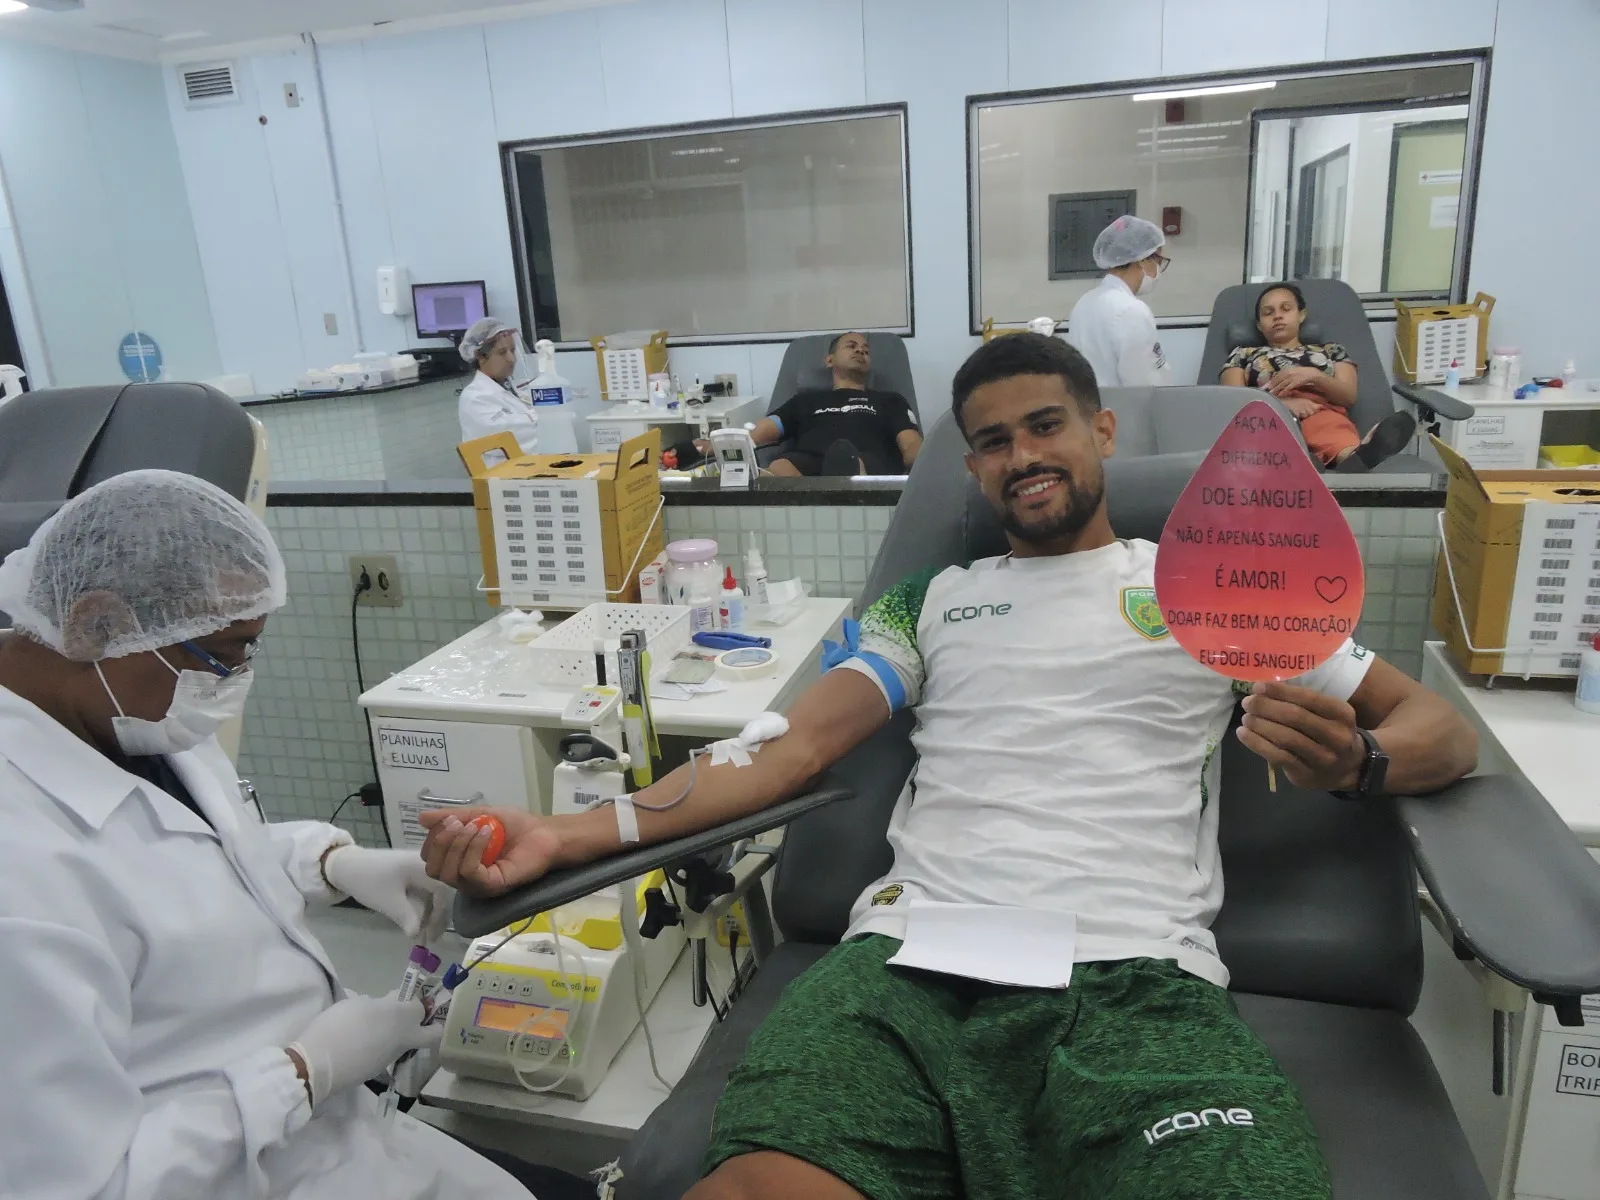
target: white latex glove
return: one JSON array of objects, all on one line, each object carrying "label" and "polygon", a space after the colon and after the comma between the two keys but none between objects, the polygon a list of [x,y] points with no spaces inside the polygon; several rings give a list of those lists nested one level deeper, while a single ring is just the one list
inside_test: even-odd
[{"label": "white latex glove", "polygon": [[436,1050],[442,1040],[443,1024],[422,1025],[426,1013],[421,1000],[402,1001],[392,998],[351,996],[332,1005],[313,1020],[290,1047],[306,1064],[313,1109],[327,1097],[381,1075],[387,1067],[408,1050]]},{"label": "white latex glove", "polygon": [[413,942],[427,944],[438,938],[448,923],[455,889],[429,877],[419,853],[409,850],[376,850],[347,844],[330,851],[321,867],[329,885],[393,921]]}]

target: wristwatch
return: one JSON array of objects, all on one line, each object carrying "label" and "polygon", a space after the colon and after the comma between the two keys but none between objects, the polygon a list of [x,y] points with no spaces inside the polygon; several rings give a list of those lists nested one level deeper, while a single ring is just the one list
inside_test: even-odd
[{"label": "wristwatch", "polygon": [[1334,791],[1330,793],[1338,798],[1348,800],[1365,800],[1385,795],[1385,782],[1390,759],[1379,745],[1375,736],[1371,731],[1358,727],[1357,731],[1365,744],[1366,755],[1360,770],[1356,787],[1352,789]]}]

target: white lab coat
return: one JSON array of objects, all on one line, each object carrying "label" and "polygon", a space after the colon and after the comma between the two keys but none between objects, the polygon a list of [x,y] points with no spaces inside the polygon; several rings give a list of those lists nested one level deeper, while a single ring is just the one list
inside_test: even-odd
[{"label": "white lab coat", "polygon": [[12,1200],[354,1200],[367,1197],[455,1200],[527,1200],[527,1190],[471,1150],[408,1116],[381,1117],[378,1098],[362,1087],[327,1098],[313,1115],[284,1047],[344,991],[304,918],[306,899],[330,900],[316,870],[321,851],[347,836],[315,821],[265,825],[241,802],[231,765],[214,740],[170,760],[211,825],[168,794],[126,773],[27,701],[0,687],[0,997],[0,1035],[6,1047],[0,1087],[0,1195]]},{"label": "white lab coat", "polygon": [[1106,274],[1097,286],[1078,299],[1070,315],[1066,339],[1090,361],[1099,387],[1165,386],[1171,383],[1171,373],[1159,342],[1155,319],[1148,305],[1138,298],[1121,279]]},{"label": "white lab coat", "polygon": [[461,440],[465,442],[503,432],[511,432],[516,438],[523,454],[532,454],[538,451],[538,415],[529,402],[480,371],[476,373],[460,394],[459,409]]}]

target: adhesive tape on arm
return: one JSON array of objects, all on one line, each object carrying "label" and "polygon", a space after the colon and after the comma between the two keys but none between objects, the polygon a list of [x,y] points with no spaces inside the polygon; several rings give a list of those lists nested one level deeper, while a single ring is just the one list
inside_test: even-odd
[{"label": "adhesive tape on arm", "polygon": [[614,802],[618,827],[619,841],[624,844],[640,842],[640,836],[635,807],[629,795],[619,795]]},{"label": "adhesive tape on arm", "polygon": [[772,650],[756,647],[744,647],[723,652],[715,659],[717,671],[726,678],[737,681],[757,679],[774,673],[778,665],[778,657]]}]

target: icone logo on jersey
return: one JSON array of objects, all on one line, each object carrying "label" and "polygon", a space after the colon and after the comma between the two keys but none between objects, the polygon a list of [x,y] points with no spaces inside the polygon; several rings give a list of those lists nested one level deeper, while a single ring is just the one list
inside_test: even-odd
[{"label": "icone logo on jersey", "polygon": [[988,604],[973,606],[955,606],[944,611],[943,620],[947,623],[969,621],[989,616],[1002,616],[1007,614],[1013,609],[1010,603]]},{"label": "icone logo on jersey", "polygon": [[1157,1122],[1151,1127],[1143,1131],[1143,1138],[1152,1146],[1176,1134],[1208,1127],[1215,1123],[1223,1126],[1254,1127],[1253,1112],[1244,1108],[1235,1107],[1225,1110],[1218,1108],[1207,1108],[1198,1113],[1192,1112],[1181,1112]]}]

